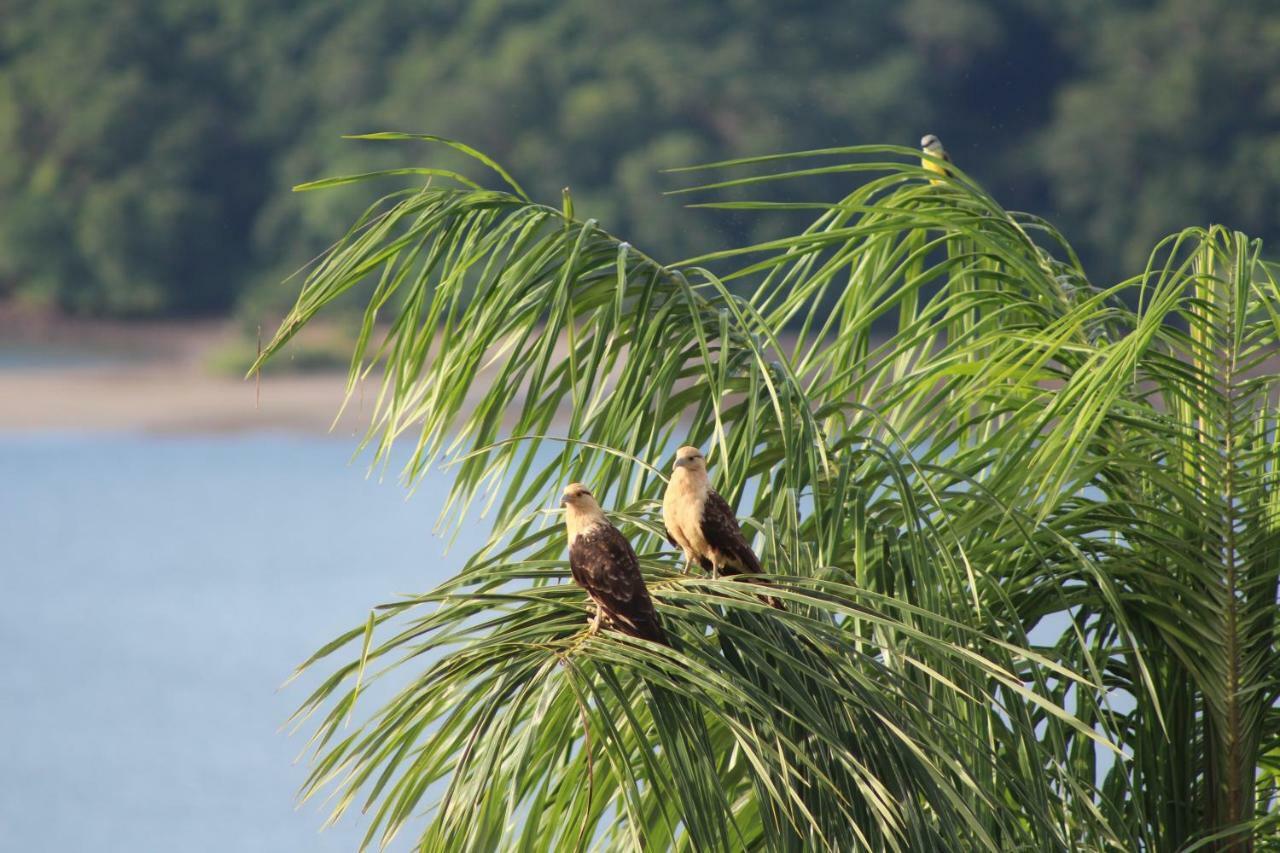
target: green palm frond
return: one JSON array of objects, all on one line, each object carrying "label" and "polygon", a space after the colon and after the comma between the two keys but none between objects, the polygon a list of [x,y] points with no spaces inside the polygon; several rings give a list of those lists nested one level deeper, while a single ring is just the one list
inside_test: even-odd
[{"label": "green palm frond", "polygon": [[[793,180],[861,183],[825,202],[698,201],[746,212],[817,211],[815,222],[794,236],[665,265],[575,214],[569,197],[555,207],[533,203],[502,167],[470,148],[428,136],[471,156],[505,184],[500,190],[443,169],[398,170],[428,183],[384,196],[314,267],[263,360],[335,300],[357,290],[366,305],[348,390],[372,402],[366,443],[380,462],[398,442],[413,448],[402,476],[412,485],[431,464],[453,465],[458,475],[441,524],[456,529],[479,503],[492,511],[492,535],[459,575],[430,593],[391,603],[305,664],[335,667],[299,710],[298,723],[314,726],[314,765],[305,793],[334,792],[335,818],[356,802],[374,815],[366,842],[383,843],[410,825],[422,849],[1149,849],[1174,850],[1240,824],[1256,835],[1277,806],[1264,759],[1279,738],[1276,594],[1280,562],[1275,369],[1280,292],[1255,243],[1219,228],[1183,232],[1157,249],[1145,274],[1104,289],[1091,285],[1066,241],[1045,221],[1004,210],[963,172],[935,187],[908,149],[862,146],[713,164],[692,198]],[[585,597],[568,579],[559,517],[542,510],[569,480],[589,481],[634,543],[675,650],[584,629]],[[682,575],[662,536],[657,504],[672,449],[687,442],[708,448],[718,489],[741,510],[785,612],[764,607],[748,584]],[[383,708],[357,710],[364,685],[389,677],[404,686]]]}]

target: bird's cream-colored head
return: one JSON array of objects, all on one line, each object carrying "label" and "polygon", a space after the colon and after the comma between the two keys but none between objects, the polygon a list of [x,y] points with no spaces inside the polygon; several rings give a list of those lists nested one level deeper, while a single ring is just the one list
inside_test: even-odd
[{"label": "bird's cream-colored head", "polygon": [[571,483],[564,489],[561,504],[565,511],[565,521],[568,537],[571,542],[580,533],[601,523],[605,523],[607,520],[600,506],[590,491],[580,483]]},{"label": "bird's cream-colored head", "polygon": [[928,134],[921,138],[920,144],[922,151],[932,156],[942,158],[945,154],[945,150],[941,142],[937,136],[933,134]]},{"label": "bird's cream-colored head", "polygon": [[691,481],[705,483],[707,479],[707,468],[705,456],[699,448],[692,446],[683,446],[677,451],[673,470],[673,478],[686,478]]}]

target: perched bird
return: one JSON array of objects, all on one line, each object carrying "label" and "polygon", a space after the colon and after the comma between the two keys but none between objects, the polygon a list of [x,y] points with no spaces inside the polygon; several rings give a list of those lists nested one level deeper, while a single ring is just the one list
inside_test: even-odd
[{"label": "perched bird", "polygon": [[[932,134],[927,134],[922,138],[920,143],[922,151],[937,160],[931,160],[921,157],[921,164],[924,169],[949,177],[953,176],[952,172],[937,161],[940,160],[946,163],[950,163],[951,159],[937,136]],[[938,185],[943,182],[934,178],[929,182],[933,185]]]},{"label": "perched bird", "polygon": [[596,614],[590,629],[591,634],[597,632],[605,618],[620,631],[631,636],[669,645],[642,577],[637,556],[629,542],[609,521],[589,490],[578,482],[565,487],[561,504],[564,508],[572,576],[596,604]]},{"label": "perched bird", "polygon": [[[757,574],[763,571],[760,562],[743,535],[732,508],[709,484],[705,457],[697,447],[685,446],[677,451],[674,469],[663,499],[663,518],[668,540],[683,551],[686,558],[686,571],[694,560],[715,577],[720,575]],[[774,607],[781,608],[782,604],[771,596],[761,598]]]}]

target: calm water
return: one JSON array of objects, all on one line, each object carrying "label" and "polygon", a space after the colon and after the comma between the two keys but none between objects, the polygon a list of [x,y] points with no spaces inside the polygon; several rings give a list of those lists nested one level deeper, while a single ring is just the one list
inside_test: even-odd
[{"label": "calm water", "polygon": [[267,436],[222,438],[0,437],[0,800],[0,849],[19,851],[234,851],[353,850],[364,824],[351,816],[322,834],[319,806],[294,807],[293,796],[307,769],[293,761],[304,742],[277,729],[305,693],[297,687],[275,690],[294,666],[325,640],[364,621],[370,607],[400,593],[427,589],[454,571],[479,537],[479,528],[460,538],[448,557],[430,530],[442,501],[445,475],[435,475],[409,501],[391,476],[384,485],[366,478],[364,463],[349,465],[350,441]]},{"label": "calm water", "polygon": [[432,475],[409,501],[398,484],[367,479],[364,463],[349,464],[351,441],[274,436],[170,439],[84,436],[18,437],[0,435],[0,851],[351,851],[366,827],[356,812],[321,834],[324,813],[318,803],[295,809],[294,793],[305,777],[306,765],[293,763],[305,740],[279,733],[279,726],[307,693],[302,686],[276,691],[295,665],[336,634],[364,623],[369,608],[400,593],[426,590],[454,572],[483,536],[480,522],[463,533],[448,555],[430,530],[444,497],[448,475]]}]

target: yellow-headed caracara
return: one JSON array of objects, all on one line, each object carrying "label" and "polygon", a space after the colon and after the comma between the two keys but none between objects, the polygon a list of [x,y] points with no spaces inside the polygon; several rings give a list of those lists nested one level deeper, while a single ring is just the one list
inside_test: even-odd
[{"label": "yellow-headed caracara", "polygon": [[[715,577],[721,574],[756,574],[762,571],[760,562],[742,533],[732,508],[709,484],[705,457],[697,447],[685,446],[677,451],[675,466],[664,496],[663,505],[663,518],[668,540],[683,551],[686,558],[686,567],[695,560]],[[761,598],[773,607],[781,608],[782,604],[770,596]]]},{"label": "yellow-headed caracara", "polygon": [[641,574],[637,557],[628,540],[611,524],[590,492],[579,483],[572,483],[564,490],[561,504],[564,508],[572,576],[596,604],[596,615],[590,630],[594,633],[599,630],[603,618],[625,634],[663,644],[668,642]]}]

